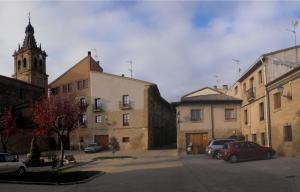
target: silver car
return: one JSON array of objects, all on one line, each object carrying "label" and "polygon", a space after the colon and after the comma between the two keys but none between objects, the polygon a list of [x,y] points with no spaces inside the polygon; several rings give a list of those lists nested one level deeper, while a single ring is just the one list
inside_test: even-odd
[{"label": "silver car", "polygon": [[218,158],[220,155],[219,153],[221,149],[223,149],[225,143],[236,141],[233,139],[214,139],[210,141],[209,142],[206,148],[206,154],[207,154],[214,158]]},{"label": "silver car", "polygon": [[89,144],[85,149],[84,147],[84,152],[88,153],[92,153],[102,151],[104,149],[103,146],[99,145],[95,143],[93,143]]},{"label": "silver car", "polygon": [[0,153],[0,173],[15,173],[19,175],[21,175],[25,173],[27,169],[25,164],[23,163],[18,160],[17,156],[8,154],[9,153]]}]

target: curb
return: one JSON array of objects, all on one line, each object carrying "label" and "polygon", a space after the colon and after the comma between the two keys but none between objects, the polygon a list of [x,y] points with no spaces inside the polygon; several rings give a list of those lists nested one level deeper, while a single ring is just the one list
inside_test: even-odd
[{"label": "curb", "polygon": [[92,180],[105,174],[105,172],[98,172],[100,173],[96,174],[95,175],[88,178],[80,181],[70,182],[39,182],[23,181],[12,181],[4,180],[0,180],[0,183],[17,184],[26,184],[43,185],[69,185],[82,184],[92,181]]}]

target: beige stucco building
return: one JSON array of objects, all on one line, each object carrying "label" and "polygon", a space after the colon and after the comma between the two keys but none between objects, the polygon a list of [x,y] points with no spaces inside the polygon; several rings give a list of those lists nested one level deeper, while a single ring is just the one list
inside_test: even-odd
[{"label": "beige stucco building", "polygon": [[177,121],[177,143],[178,151],[182,152],[186,151],[188,145],[192,143],[192,149],[193,153],[205,153],[205,148],[209,140],[213,138],[227,138],[233,135],[240,134],[240,106],[241,100],[227,95],[213,88],[205,87],[205,88],[195,91],[186,95],[181,98],[181,101],[176,103]]},{"label": "beige stucco building", "polygon": [[122,76],[105,73],[98,63],[91,56],[89,51],[89,55],[82,60],[50,84],[50,87],[53,94],[66,94],[71,92],[75,92],[82,103],[87,103],[89,106],[86,113],[82,118],[79,129],[70,135],[70,148],[78,148],[79,142],[84,146],[90,143],[98,143],[104,146],[108,146],[110,137],[116,137],[120,145],[120,150],[143,150],[164,145],[170,143],[175,142],[176,138],[175,111],[169,103],[161,97],[158,89],[156,85],[152,83]]},{"label": "beige stucco building", "polygon": [[241,113],[241,123],[242,131],[245,136],[246,140],[254,141],[262,145],[271,146],[271,128],[272,128],[270,119],[272,115],[270,112],[270,96],[268,93],[266,85],[280,76],[286,73],[297,66],[298,66],[296,52],[299,56],[299,46],[295,47],[297,48],[293,47],[272,52],[261,55],[254,63],[241,77],[238,81],[240,83],[242,95],[241,96],[242,100]]}]

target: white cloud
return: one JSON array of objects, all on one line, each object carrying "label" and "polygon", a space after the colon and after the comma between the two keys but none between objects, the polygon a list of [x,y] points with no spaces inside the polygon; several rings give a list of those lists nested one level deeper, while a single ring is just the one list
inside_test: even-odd
[{"label": "white cloud", "polygon": [[[27,12],[31,11],[32,23],[35,28],[37,42],[42,42],[42,46],[48,54],[47,70],[51,81],[80,60],[86,55],[88,50],[96,48],[105,71],[112,73],[129,75],[128,69],[129,65],[126,61],[132,59],[134,63],[134,77],[156,83],[159,87],[162,95],[170,101],[177,100],[186,93],[205,86],[213,86],[216,82],[214,76],[218,75],[221,79],[221,84],[233,83],[236,76],[236,69],[232,57],[241,60],[242,69],[246,69],[261,54],[265,52],[292,46],[293,36],[284,30],[289,26],[292,19],[297,18],[297,12],[300,8],[299,3],[267,2],[247,2],[235,4],[229,2],[226,10],[222,10],[218,5],[207,2],[191,3],[176,2],[166,3],[155,2],[133,3],[86,2],[44,3],[4,3],[0,2],[0,74],[10,76],[13,72],[13,60],[11,56],[19,43],[23,42],[25,27],[27,23]],[[197,11],[210,15],[206,25],[195,27],[192,20]]]}]

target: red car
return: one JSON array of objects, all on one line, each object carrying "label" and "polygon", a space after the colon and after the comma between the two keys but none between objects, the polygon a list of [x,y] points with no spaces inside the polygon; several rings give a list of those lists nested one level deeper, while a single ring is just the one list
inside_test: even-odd
[{"label": "red car", "polygon": [[228,143],[225,144],[221,154],[223,160],[233,163],[240,161],[248,160],[263,159],[270,159],[275,155],[275,151],[272,148],[268,147],[264,147],[257,144],[253,142],[245,141],[238,141],[234,142]]}]

